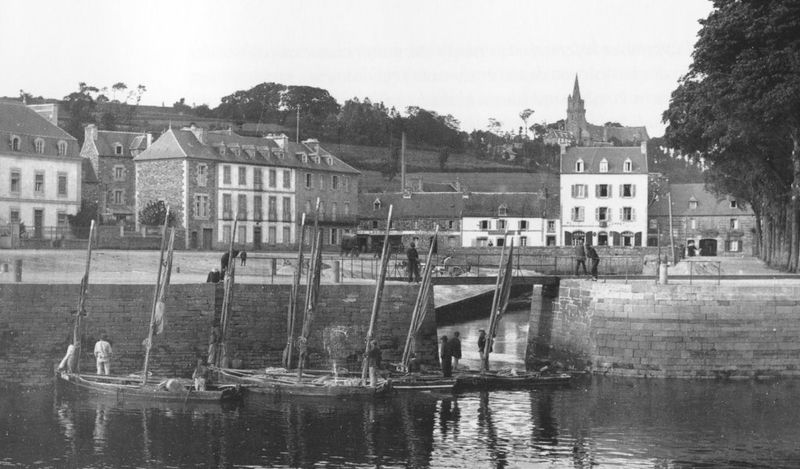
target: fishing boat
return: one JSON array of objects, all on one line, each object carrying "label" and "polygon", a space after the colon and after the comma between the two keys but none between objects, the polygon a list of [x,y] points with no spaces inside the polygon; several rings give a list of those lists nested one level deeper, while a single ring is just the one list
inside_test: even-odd
[{"label": "fishing boat", "polygon": [[546,374],[535,372],[526,372],[518,373],[513,371],[502,370],[498,371],[486,371],[482,373],[479,371],[463,371],[458,373],[455,377],[457,389],[462,390],[493,388],[499,388],[503,389],[507,388],[551,386],[565,385],[570,383],[572,379],[571,375],[566,373]]},{"label": "fishing boat", "polygon": [[240,399],[244,390],[241,386],[231,385],[208,386],[205,391],[196,391],[191,381],[184,379],[157,379],[151,377],[148,368],[151,347],[154,334],[160,332],[165,310],[165,300],[171,272],[175,231],[171,228],[167,239],[167,228],[169,213],[168,208],[163,228],[158,275],[147,340],[143,374],[133,376],[116,376],[83,374],[78,371],[78,363],[66,365],[67,360],[77,361],[81,335],[81,318],[86,316],[85,300],[89,277],[92,247],[94,236],[94,222],[91,223],[85,272],[82,280],[73,334],[73,343],[63,362],[65,366],[56,371],[56,381],[59,388],[107,396],[114,396],[118,401],[128,399],[144,400],[148,401],[217,402]]}]

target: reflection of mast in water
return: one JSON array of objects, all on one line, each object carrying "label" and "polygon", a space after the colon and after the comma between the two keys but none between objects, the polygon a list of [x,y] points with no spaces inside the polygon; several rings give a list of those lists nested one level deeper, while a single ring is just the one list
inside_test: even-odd
[{"label": "reflection of mast in water", "polygon": [[73,411],[67,402],[62,402],[57,405],[57,417],[59,424],[62,428],[65,440],[68,442],[71,450],[73,463],[77,460],[78,453],[77,448],[75,423]]},{"label": "reflection of mast in water", "polygon": [[143,451],[144,461],[152,461],[152,453],[150,445],[150,436],[149,431],[148,418],[147,414],[148,410],[146,407],[141,409],[142,424],[143,446]]},{"label": "reflection of mast in water", "polygon": [[[553,394],[552,390],[543,390],[538,393],[533,391],[530,393],[531,399],[531,415],[536,415],[537,417],[533,424],[533,439],[535,443],[553,446],[557,446],[559,433],[557,420],[553,417]],[[535,399],[535,395],[539,395],[539,399]]]},{"label": "reflection of mast in water", "polygon": [[364,403],[362,414],[363,430],[367,447],[367,454],[373,456],[374,460],[369,462],[377,467],[381,467],[383,458],[381,441],[382,439],[380,434],[381,426],[377,419],[375,405],[374,401],[370,400]]},{"label": "reflection of mast in water", "polygon": [[95,422],[93,434],[94,448],[96,454],[103,454],[107,443],[107,430],[108,418],[106,405],[99,400],[97,401],[96,407]]},{"label": "reflection of mast in water", "polygon": [[492,413],[489,407],[489,393],[486,391],[480,391],[480,401],[478,413],[478,427],[485,435],[490,457],[494,463],[494,467],[501,468],[507,467],[508,464],[506,452],[498,447],[498,440],[497,431],[493,421]]},{"label": "reflection of mast in water", "polygon": [[458,436],[460,432],[459,424],[460,418],[460,411],[457,398],[453,397],[454,398],[442,398],[439,416],[440,420],[440,432],[442,433],[443,439],[447,436],[450,424],[452,424],[452,434],[454,438]]},{"label": "reflection of mast in water", "polygon": [[[417,419],[413,408],[414,400],[402,397],[399,403],[401,420],[403,427],[403,435],[405,438],[406,448],[408,455],[407,460],[412,467],[423,467],[429,464],[430,458],[430,451],[425,448],[423,442],[424,441],[417,427]],[[431,434],[426,437],[430,438]]]}]

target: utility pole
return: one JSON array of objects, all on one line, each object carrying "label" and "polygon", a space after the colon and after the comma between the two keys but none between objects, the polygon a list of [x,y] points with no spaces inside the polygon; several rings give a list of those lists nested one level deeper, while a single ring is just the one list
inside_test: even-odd
[{"label": "utility pole", "polygon": [[406,187],[406,167],[405,158],[406,140],[406,136],[405,132],[402,132],[401,137],[401,192],[405,191]]},{"label": "utility pole", "polygon": [[667,193],[668,203],[669,224],[670,236],[670,249],[671,253],[672,265],[675,265],[675,260],[674,239],[672,217],[672,210],[671,193],[669,192]]},{"label": "utility pole", "polygon": [[299,138],[300,118],[300,111],[299,104],[296,111],[296,143],[299,143]]}]

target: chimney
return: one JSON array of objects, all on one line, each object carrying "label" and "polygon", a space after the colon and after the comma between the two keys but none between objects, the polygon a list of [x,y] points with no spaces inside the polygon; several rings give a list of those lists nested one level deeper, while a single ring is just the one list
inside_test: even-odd
[{"label": "chimney", "polygon": [[267,134],[265,138],[272,140],[283,150],[286,150],[288,143],[288,137],[284,134]]},{"label": "chimney", "polygon": [[646,157],[647,155],[647,142],[645,141],[643,141],[640,145],[642,155]]},{"label": "chimney", "polygon": [[202,128],[197,126],[193,123],[192,123],[189,129],[195,136],[197,139],[201,144],[205,144],[205,129]]},{"label": "chimney", "polygon": [[148,132],[146,134],[146,148],[149,148],[152,144],[152,133]]},{"label": "chimney", "polygon": [[85,130],[84,141],[96,141],[97,139],[97,126],[94,124],[89,124],[85,126]]},{"label": "chimney", "polygon": [[313,155],[314,155],[318,154],[319,150],[319,141],[316,139],[308,139],[301,142],[305,145],[308,146],[311,150]]}]

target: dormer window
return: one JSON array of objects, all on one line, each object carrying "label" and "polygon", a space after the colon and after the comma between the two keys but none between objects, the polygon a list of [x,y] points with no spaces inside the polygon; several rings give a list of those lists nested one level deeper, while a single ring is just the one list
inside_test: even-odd
[{"label": "dormer window", "polygon": [[276,158],[283,159],[284,157],[284,152],[282,151],[276,151],[275,154],[278,157]]},{"label": "dormer window", "polygon": [[600,162],[599,167],[599,172],[602,173],[607,173],[608,171],[608,163],[607,159],[603,158]]},{"label": "dormer window", "polygon": [[58,150],[58,155],[61,156],[66,155],[67,151],[67,142],[63,141],[59,141],[57,146]]},{"label": "dormer window", "polygon": [[626,159],[623,165],[623,172],[628,173],[632,172],[632,162],[629,158],[627,159]]},{"label": "dormer window", "polygon": [[118,142],[114,144],[114,154],[118,156],[122,155],[123,153],[123,145],[120,143]]},{"label": "dormer window", "polygon": [[730,205],[729,203],[730,208],[734,208],[732,209],[738,208],[738,204],[736,200],[730,200]]},{"label": "dormer window", "polygon": [[218,149],[220,156],[225,156],[226,151],[226,147],[224,145],[220,145]]},{"label": "dormer window", "polygon": [[332,165],[332,157],[328,156],[326,156],[325,159],[326,164],[330,166]]},{"label": "dormer window", "polygon": [[575,166],[575,171],[576,173],[580,173],[584,172],[584,161],[581,159],[580,159],[576,161]]},{"label": "dormer window", "polygon": [[297,153],[296,156],[305,164],[309,163],[308,162],[308,158],[307,154],[303,153]]},{"label": "dormer window", "polygon": [[41,138],[36,138],[34,142],[35,152],[41,154],[45,153],[44,152],[45,141]]},{"label": "dormer window", "polygon": [[498,208],[498,217],[503,217],[508,216],[507,213],[507,205],[503,204],[501,204]]},{"label": "dormer window", "polygon": [[689,209],[694,210],[696,210],[698,207],[698,201],[692,196],[689,201]]},{"label": "dormer window", "polygon": [[11,150],[14,151],[20,151],[21,145],[21,141],[20,137],[13,135],[10,140]]},{"label": "dormer window", "polygon": [[373,203],[373,210],[379,210],[381,207],[381,203],[380,199],[376,198]]}]

